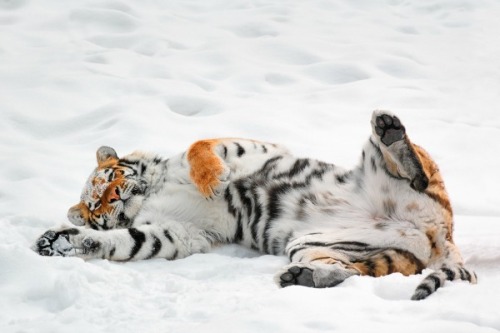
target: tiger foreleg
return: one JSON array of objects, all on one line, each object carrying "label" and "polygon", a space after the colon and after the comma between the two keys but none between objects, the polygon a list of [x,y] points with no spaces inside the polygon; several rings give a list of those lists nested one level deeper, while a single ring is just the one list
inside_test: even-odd
[{"label": "tiger foreleg", "polygon": [[174,222],[161,225],[140,225],[135,228],[117,229],[103,231],[90,229],[82,227],[49,230],[39,237],[32,249],[43,256],[72,256],[87,259],[99,258],[120,261],[140,260],[154,258],[165,258],[171,260],[185,257],[193,253],[204,252],[210,248],[210,241],[195,227],[190,228]]}]

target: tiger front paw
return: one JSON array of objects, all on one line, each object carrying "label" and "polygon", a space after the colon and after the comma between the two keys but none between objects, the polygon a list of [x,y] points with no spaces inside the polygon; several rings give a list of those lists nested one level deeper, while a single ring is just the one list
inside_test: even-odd
[{"label": "tiger front paw", "polygon": [[70,228],[68,229],[46,231],[43,235],[39,237],[32,248],[34,251],[43,256],[62,256],[66,257],[75,256],[86,258],[91,257],[100,250],[101,244],[90,236],[82,234],[78,228]]},{"label": "tiger front paw", "polygon": [[51,230],[47,231],[41,236],[37,240],[32,248],[34,251],[43,256],[72,256],[75,254],[75,250],[73,246],[70,241],[70,235],[79,231],[76,229],[67,229],[59,231]]},{"label": "tiger front paw", "polygon": [[213,199],[222,196],[229,184],[231,171],[225,164],[221,164],[219,168],[207,169],[203,169],[191,170],[191,176],[193,181],[197,187],[199,191],[204,197],[208,199]]}]

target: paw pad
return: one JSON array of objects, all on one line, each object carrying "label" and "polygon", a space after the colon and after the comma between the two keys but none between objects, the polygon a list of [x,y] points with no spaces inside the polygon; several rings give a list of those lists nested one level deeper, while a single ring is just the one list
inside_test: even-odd
[{"label": "paw pad", "polygon": [[294,285],[298,285],[310,287],[315,287],[313,279],[313,270],[306,267],[292,266],[284,273],[280,277],[280,283],[281,287],[285,287]]},{"label": "paw pad", "polygon": [[34,249],[36,252],[43,256],[67,256],[71,255],[74,250],[72,245],[69,240],[69,233],[74,233],[73,229],[69,229],[58,232],[51,230],[44,233],[36,242]]},{"label": "paw pad", "polygon": [[387,146],[392,144],[403,139],[405,135],[405,127],[401,123],[398,117],[385,114],[383,114],[376,117],[374,129],[376,134],[379,136],[381,141]]}]

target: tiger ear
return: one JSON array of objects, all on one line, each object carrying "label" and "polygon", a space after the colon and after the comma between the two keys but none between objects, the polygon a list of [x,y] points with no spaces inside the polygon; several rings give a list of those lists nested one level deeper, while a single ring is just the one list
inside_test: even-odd
[{"label": "tiger ear", "polygon": [[102,146],[97,150],[96,155],[98,166],[100,166],[104,163],[110,159],[118,159],[118,156],[116,152],[113,148],[106,146]]},{"label": "tiger ear", "polygon": [[84,214],[84,210],[83,203],[79,203],[71,207],[68,211],[67,216],[70,222],[74,224],[74,225],[81,226],[85,225],[86,220],[85,218],[86,214]]}]

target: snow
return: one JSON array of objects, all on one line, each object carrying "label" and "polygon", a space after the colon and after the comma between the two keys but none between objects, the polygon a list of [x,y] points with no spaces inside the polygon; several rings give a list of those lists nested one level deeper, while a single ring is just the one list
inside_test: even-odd
[{"label": "snow", "polygon": [[[500,65],[499,2],[494,0],[392,0],[370,1],[313,0],[307,1],[250,0],[162,1],[89,0],[71,1],[0,0],[0,225],[0,332],[308,332],[332,331],[437,332],[500,332],[500,204],[496,188],[500,183]],[[423,276],[352,277],[336,288],[318,290],[299,287],[279,289],[273,284],[273,274],[286,263],[285,257],[263,256],[234,244],[176,261],[155,260],[127,263],[39,256],[29,249],[36,237],[48,228],[65,223],[67,209],[77,202],[86,177],[95,165],[95,150],[102,145],[110,145],[123,155],[139,148],[169,156],[183,150],[196,139],[210,137],[246,137],[285,144],[297,155],[314,157],[348,167],[357,162],[362,144],[368,138],[371,110],[378,108],[391,109],[403,120],[413,141],[428,149],[441,167],[456,213],[455,239],[469,267],[478,272],[479,284],[472,286],[463,282],[448,283],[426,301],[414,302],[408,299]]]}]

